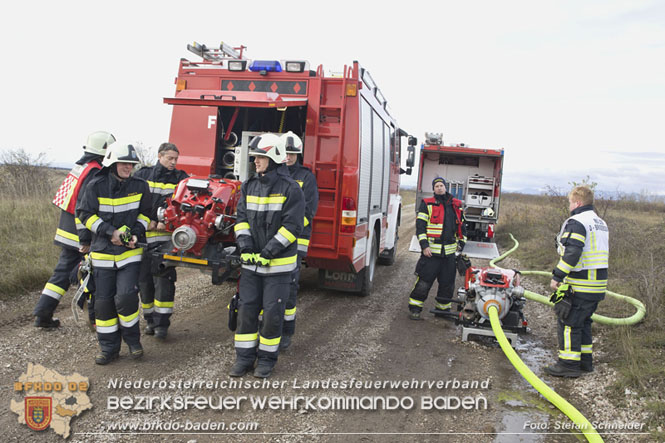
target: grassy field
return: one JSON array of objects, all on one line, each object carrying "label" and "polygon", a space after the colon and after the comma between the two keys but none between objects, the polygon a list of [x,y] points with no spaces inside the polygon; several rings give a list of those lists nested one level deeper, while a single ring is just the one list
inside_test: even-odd
[{"label": "grassy field", "polygon": [[0,187],[3,191],[0,195],[0,255],[3,261],[3,271],[0,275],[0,298],[5,298],[42,288],[50,276],[57,261],[59,249],[52,241],[58,224],[59,211],[51,202],[55,192],[65,176],[67,172],[29,166],[2,166],[0,168]]},{"label": "grassy field", "polygon": [[[597,345],[609,355],[614,357],[610,363],[621,375],[613,387],[613,401],[619,405],[626,400],[625,391],[629,389],[645,399],[645,407],[650,413],[652,430],[665,421],[665,404],[662,394],[665,390],[665,329],[661,321],[665,314],[665,242],[662,234],[665,230],[665,204],[624,198],[619,200],[596,200],[597,213],[608,223],[610,234],[609,290],[636,298],[646,304],[647,314],[643,322],[635,326],[607,326],[595,324],[594,331],[602,333],[602,338]],[[497,232],[497,242],[503,250],[514,244],[508,234],[512,233],[521,245],[513,256],[519,260],[524,270],[538,270],[551,271],[558,260],[555,248],[555,238],[562,223],[568,216],[566,197],[559,197],[513,194],[502,194],[502,204]],[[634,311],[633,307],[608,297],[599,306],[598,313],[616,317],[630,316]]]}]

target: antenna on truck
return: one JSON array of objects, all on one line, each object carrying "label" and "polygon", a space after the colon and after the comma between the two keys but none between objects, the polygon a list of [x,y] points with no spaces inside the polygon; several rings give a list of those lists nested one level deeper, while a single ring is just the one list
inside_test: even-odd
[{"label": "antenna on truck", "polygon": [[203,58],[204,60],[212,62],[219,62],[230,59],[243,60],[243,52],[246,48],[245,46],[233,47],[221,41],[219,48],[209,48],[204,44],[200,44],[195,41],[192,45],[188,44],[187,49],[191,52]]}]

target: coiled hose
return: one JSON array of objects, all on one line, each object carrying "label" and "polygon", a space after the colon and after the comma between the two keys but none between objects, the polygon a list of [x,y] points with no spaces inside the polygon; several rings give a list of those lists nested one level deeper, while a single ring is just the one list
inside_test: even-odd
[{"label": "coiled hose", "polygon": [[[636,299],[631,297],[606,290],[606,294],[612,297],[626,302],[632,305],[636,308],[636,312],[629,317],[621,318],[617,318],[609,317],[594,313],[591,319],[601,324],[612,325],[633,325],[639,323],[644,317],[646,313],[646,309],[643,303]],[[496,263],[504,259],[519,247],[519,243],[512,234],[509,234],[514,243],[512,248],[500,256],[490,261],[489,266],[499,268]],[[549,306],[553,306],[548,297],[526,290],[524,294],[526,298]],[[550,277],[552,273],[541,271],[520,271],[522,275],[538,275]]]},{"label": "coiled hose", "polygon": [[[603,442],[602,437],[587,419],[572,405],[543,382],[527,367],[514,350],[507,339],[502,329],[496,306],[490,306],[488,310],[493,331],[502,349],[509,360],[518,371],[536,390],[574,422],[578,430],[582,432],[589,442]],[[601,324],[618,325],[632,325],[641,321],[647,313],[644,305],[639,301],[631,297],[607,291],[608,295],[627,302],[636,307],[636,313],[626,318],[615,318],[594,314],[591,318]],[[551,306],[553,306],[548,297],[526,290],[524,291],[525,298]],[[519,247],[519,243],[511,233],[510,238],[514,241],[514,246],[504,254],[490,261],[490,266],[499,268],[495,263],[501,261]],[[550,276],[551,273],[540,271],[520,271],[524,275],[537,275]]]}]

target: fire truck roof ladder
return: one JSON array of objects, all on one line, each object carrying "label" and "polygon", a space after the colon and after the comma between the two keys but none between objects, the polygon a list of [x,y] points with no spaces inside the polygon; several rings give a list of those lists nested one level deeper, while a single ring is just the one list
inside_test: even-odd
[{"label": "fire truck roof ladder", "polygon": [[[316,171],[320,194],[328,194],[334,205],[334,214],[342,214],[341,197],[341,185],[343,174],[343,140],[345,125],[346,87],[353,68],[345,65],[344,74],[341,78],[337,77],[322,78],[321,111],[320,118],[316,123],[315,130],[317,145],[316,151],[319,152],[323,138],[329,139],[336,138],[337,152],[336,161],[324,162],[318,160],[318,156],[314,158],[313,170]],[[340,217],[334,216],[332,217],[316,217],[322,221],[326,221],[332,223],[332,241],[324,244],[316,244],[316,247],[326,249],[335,249],[340,228]],[[318,179],[323,174],[334,177],[334,182],[327,181]]]},{"label": "fire truck roof ladder", "polygon": [[219,48],[209,48],[204,44],[200,44],[195,41],[192,45],[188,44],[187,49],[191,52],[203,58],[204,60],[212,62],[219,62],[230,59],[241,60],[243,59],[243,52],[246,48],[245,46],[233,47],[221,41]]}]

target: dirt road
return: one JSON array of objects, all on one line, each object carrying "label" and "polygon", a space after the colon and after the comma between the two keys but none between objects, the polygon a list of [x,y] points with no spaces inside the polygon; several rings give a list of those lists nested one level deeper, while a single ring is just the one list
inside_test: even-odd
[{"label": "dirt road", "polygon": [[[554,424],[569,422],[520,377],[495,343],[472,341],[462,343],[460,329],[450,321],[424,313],[425,321],[411,321],[407,314],[407,299],[414,280],[413,271],[418,255],[406,250],[414,229],[413,207],[404,210],[396,264],[389,267],[378,266],[374,291],[368,298],[316,289],[316,269],[303,270],[296,333],[292,347],[281,355],[271,381],[277,385],[264,390],[250,374],[239,380],[247,385],[230,388],[227,373],[234,359],[233,336],[226,326],[226,306],[235,289],[234,282],[212,287],[209,276],[190,270],[180,270],[175,312],[167,341],[161,342],[152,337],[142,337],[146,356],[139,362],[130,360],[125,346],[118,361],[103,367],[93,364],[97,348],[95,336],[86,327],[75,325],[69,306],[73,290],[62,300],[58,312],[64,326],[52,332],[33,328],[28,315],[39,294],[3,303],[0,315],[0,379],[0,404],[4,410],[0,420],[4,441],[62,441],[52,430],[37,433],[18,423],[16,414],[9,410],[10,399],[21,400],[22,395],[13,391],[13,384],[30,363],[39,364],[65,375],[77,372],[89,378],[91,387],[87,394],[95,407],[72,419],[70,441],[177,441],[188,442],[229,441],[458,441],[488,442],[539,441],[578,441],[570,432],[554,430]],[[554,358],[553,317],[542,307],[528,305],[526,313],[533,331],[520,339],[518,349],[532,369],[542,377],[542,366]],[[155,402],[149,410],[120,410],[115,399],[126,395],[135,405],[140,397],[202,396],[217,405],[221,396],[229,399],[225,410],[190,407],[186,410],[174,410],[174,403]],[[115,382],[155,382],[155,387],[114,388]],[[545,380],[565,397],[571,383],[549,379]],[[210,431],[204,423],[225,422],[226,431]],[[167,430],[187,422],[200,431]],[[136,424],[140,430],[112,430],[117,424]],[[191,381],[209,382],[213,386],[186,386]],[[261,408],[250,401],[272,400]],[[434,287],[425,311],[433,305]],[[584,414],[592,409],[576,404]],[[240,409],[227,409],[239,400]],[[548,427],[546,436],[535,427]],[[158,382],[175,384],[161,389]],[[244,432],[228,431],[229,425]]]}]

